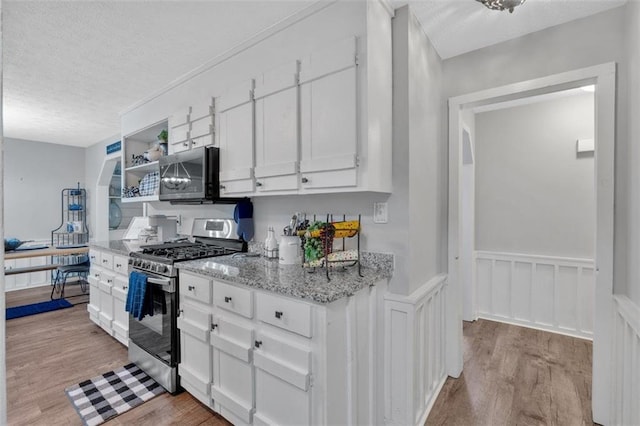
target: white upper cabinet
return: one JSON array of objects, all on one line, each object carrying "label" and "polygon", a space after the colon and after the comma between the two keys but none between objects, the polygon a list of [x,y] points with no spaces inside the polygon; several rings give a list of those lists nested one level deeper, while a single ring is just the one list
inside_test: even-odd
[{"label": "white upper cabinet", "polygon": [[350,38],[313,53],[302,60],[300,78],[301,102],[301,155],[300,172],[302,189],[348,187],[357,186],[358,144],[357,81],[356,38]]},{"label": "white upper cabinet", "polygon": [[213,97],[209,97],[202,102],[194,103],[191,108],[190,121],[190,132],[189,136],[191,144],[191,148],[197,148],[203,146],[215,145],[215,128],[214,124],[215,114],[215,106]]},{"label": "white upper cabinet", "polygon": [[298,191],[298,169],[299,149],[298,126],[299,121],[298,108],[298,61],[292,62],[267,72],[256,78],[254,96],[255,100],[256,160],[255,175],[257,192],[287,191]]},{"label": "white upper cabinet", "polygon": [[174,112],[168,119],[168,132],[169,136],[168,145],[168,153],[173,154],[190,149],[189,134],[190,127],[189,120],[190,108],[186,107]]},{"label": "white upper cabinet", "polygon": [[230,89],[216,100],[217,106],[216,120],[217,124],[218,145],[220,149],[220,195],[251,194],[254,190],[254,125],[253,80],[249,80]]}]

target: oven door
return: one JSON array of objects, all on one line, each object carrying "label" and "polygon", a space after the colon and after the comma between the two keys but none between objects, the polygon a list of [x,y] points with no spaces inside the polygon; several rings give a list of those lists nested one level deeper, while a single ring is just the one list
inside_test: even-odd
[{"label": "oven door", "polygon": [[168,278],[145,273],[147,277],[147,289],[150,285],[154,295],[154,315],[146,315],[140,320],[129,314],[129,340],[150,355],[171,367],[176,366],[179,361],[178,352],[177,325],[176,319],[177,313],[175,287],[175,278]]},{"label": "oven door", "polygon": [[217,198],[219,194],[218,171],[218,148],[212,147],[202,147],[171,155],[160,157],[159,163],[160,171],[160,188],[159,199],[164,201],[181,200],[200,200]]}]

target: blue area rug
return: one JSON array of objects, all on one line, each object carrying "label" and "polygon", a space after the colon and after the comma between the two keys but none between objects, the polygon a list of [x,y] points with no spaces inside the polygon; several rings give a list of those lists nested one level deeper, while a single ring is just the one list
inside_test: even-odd
[{"label": "blue area rug", "polygon": [[42,313],[62,309],[69,308],[73,306],[71,303],[64,299],[56,299],[54,300],[27,305],[8,308],[6,310],[6,320]]}]

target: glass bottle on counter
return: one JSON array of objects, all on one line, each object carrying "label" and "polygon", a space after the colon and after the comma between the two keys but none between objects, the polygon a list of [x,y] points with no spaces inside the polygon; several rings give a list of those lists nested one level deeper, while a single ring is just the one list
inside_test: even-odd
[{"label": "glass bottle on counter", "polygon": [[279,255],[278,254],[278,243],[275,237],[274,228],[269,226],[267,236],[265,240],[264,247],[264,256],[268,259],[278,259]]}]

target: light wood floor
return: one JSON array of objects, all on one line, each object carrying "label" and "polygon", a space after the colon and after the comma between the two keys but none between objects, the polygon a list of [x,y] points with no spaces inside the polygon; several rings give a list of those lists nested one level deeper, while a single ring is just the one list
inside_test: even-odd
[{"label": "light wood floor", "polygon": [[585,340],[484,320],[464,324],[464,373],[457,379],[448,378],[427,420],[426,425],[592,425],[591,408],[591,389],[592,343]]},{"label": "light wood floor", "polygon": [[[80,419],[65,394],[64,388],[122,366],[128,363],[126,348],[89,320],[85,302],[71,308],[10,320],[6,324],[7,339],[6,344],[8,419],[9,425],[82,425]],[[205,407],[184,391],[176,397],[166,394],[161,395],[106,423],[108,425],[229,425],[226,421]],[[49,300],[50,287],[43,287],[34,289],[15,291],[6,293],[8,307]],[[70,287],[64,292],[70,295],[78,292]],[[76,303],[80,298],[69,298],[70,303]]]}]

